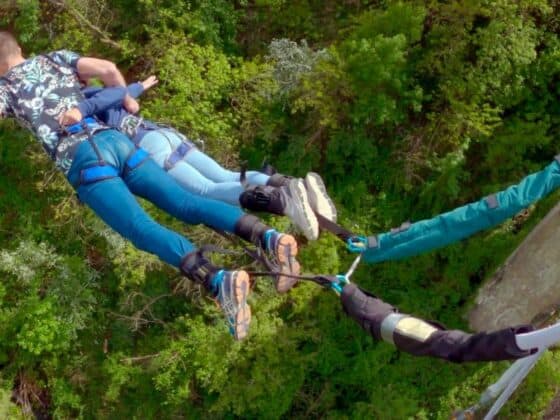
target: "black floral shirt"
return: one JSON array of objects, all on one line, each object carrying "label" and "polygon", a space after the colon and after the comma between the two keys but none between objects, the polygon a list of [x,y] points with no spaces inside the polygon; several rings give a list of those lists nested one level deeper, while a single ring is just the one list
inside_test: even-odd
[{"label": "black floral shirt", "polygon": [[67,137],[60,141],[61,127],[58,122],[58,118],[66,111],[78,105],[84,98],[77,75],[77,62],[81,56],[69,51],[58,51],[46,55],[42,55],[31,58],[9,70],[0,80],[0,118],[7,117],[15,118],[22,126],[30,130],[41,143],[46,151],[60,169],[66,174],[70,168],[76,147],[85,139],[84,135]]}]

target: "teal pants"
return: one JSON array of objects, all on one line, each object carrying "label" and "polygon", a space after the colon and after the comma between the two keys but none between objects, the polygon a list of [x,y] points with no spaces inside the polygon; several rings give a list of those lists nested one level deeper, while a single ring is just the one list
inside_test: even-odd
[{"label": "teal pants", "polygon": [[541,171],[530,175],[525,178],[518,184],[485,198],[432,218],[405,225],[391,232],[382,233],[369,238],[370,246],[363,254],[365,262],[374,263],[389,260],[402,259],[453,243],[470,236],[480,231],[494,226],[513,216],[523,209],[560,187],[560,155],[556,160]]}]

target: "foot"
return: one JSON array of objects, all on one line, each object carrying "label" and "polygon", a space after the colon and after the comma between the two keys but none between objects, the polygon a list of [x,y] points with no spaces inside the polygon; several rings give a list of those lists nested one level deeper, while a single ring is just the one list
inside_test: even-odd
[{"label": "foot", "polygon": [[305,235],[308,240],[315,240],[318,238],[319,230],[318,222],[309,200],[307,191],[303,180],[293,178],[286,187],[280,187],[285,199],[284,214],[290,218],[299,230]]},{"label": "foot", "polygon": [[274,258],[279,267],[279,274],[274,277],[276,290],[280,293],[284,293],[288,291],[297,283],[298,279],[290,276],[299,276],[301,269],[300,265],[296,258],[298,251],[298,245],[295,239],[292,235],[284,234],[272,230],[267,232],[267,248]]},{"label": "foot", "polygon": [[212,281],[213,288],[217,291],[217,299],[229,325],[230,333],[234,336],[235,340],[242,340],[247,336],[251,319],[251,311],[250,307],[247,303],[247,297],[250,290],[249,275],[244,271],[230,271],[220,270],[214,277]]},{"label": "foot", "polygon": [[310,204],[315,213],[320,215],[334,222],[337,220],[337,210],[332,200],[328,195],[325,185],[319,174],[310,171],[305,178],[305,184],[309,198]]}]

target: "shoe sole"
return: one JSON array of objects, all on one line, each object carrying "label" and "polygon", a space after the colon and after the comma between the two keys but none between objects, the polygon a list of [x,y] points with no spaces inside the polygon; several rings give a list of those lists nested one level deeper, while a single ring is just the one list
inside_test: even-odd
[{"label": "shoe sole", "polygon": [[248,335],[250,320],[251,322],[251,308],[247,303],[247,299],[250,289],[250,282],[248,273],[244,271],[237,271],[233,273],[233,292],[237,308],[233,328],[233,332],[235,340],[242,340]]},{"label": "shoe sole", "polygon": [[301,268],[299,263],[296,259],[298,251],[298,245],[294,237],[287,234],[281,236],[277,245],[277,258],[280,264],[280,268],[281,274],[279,274],[276,279],[276,289],[278,293],[285,293],[291,289],[298,281],[299,279],[283,275],[282,274],[299,275]]},{"label": "shoe sole", "polygon": [[319,233],[319,224],[309,200],[308,194],[304,182],[300,179],[292,179],[288,186],[288,190],[291,197],[295,202],[295,206],[299,210],[298,214],[302,217],[296,217],[293,215],[292,220],[295,224],[308,240],[317,240]]},{"label": "shoe sole", "polygon": [[314,211],[318,214],[335,223],[337,219],[337,210],[332,200],[329,196],[322,178],[317,173],[311,172],[305,176],[305,182],[308,192],[310,204]]}]

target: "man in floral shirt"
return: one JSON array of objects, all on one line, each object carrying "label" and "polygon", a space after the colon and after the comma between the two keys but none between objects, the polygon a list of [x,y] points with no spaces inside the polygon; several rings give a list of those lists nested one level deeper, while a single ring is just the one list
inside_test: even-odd
[{"label": "man in floral shirt", "polygon": [[[295,239],[290,235],[280,233],[267,226],[254,216],[245,214],[237,207],[188,193],[172,178],[124,135],[90,117],[69,127],[61,125],[84,98],[81,92],[79,79],[99,78],[106,86],[125,86],[124,78],[112,62],[83,56],[67,51],[60,51],[25,59],[15,38],[9,33],[0,31],[0,118],[11,117],[30,130],[76,190],[80,199],[110,226],[140,249],[155,254],[164,261],[178,268],[189,278],[204,285],[218,299],[236,339],[242,339],[247,335],[251,312],[246,300],[249,292],[249,277],[245,271],[227,271],[214,266],[183,236],[158,224],[141,208],[134,195],[147,199],[170,214],[189,224],[204,224],[216,229],[234,233],[244,239],[252,242],[271,254],[278,264],[279,275],[274,276],[278,292],[287,292],[296,282],[292,276],[300,273],[300,266],[296,259],[298,248]],[[139,108],[136,101],[128,95],[124,98],[124,107],[134,114]]]}]

